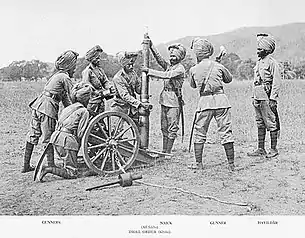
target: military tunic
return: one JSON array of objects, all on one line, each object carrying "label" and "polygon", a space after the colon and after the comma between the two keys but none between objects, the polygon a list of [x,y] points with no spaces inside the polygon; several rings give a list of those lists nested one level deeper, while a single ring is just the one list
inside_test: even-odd
[{"label": "military tunic", "polygon": [[164,72],[151,69],[150,68],[147,75],[159,78],[163,80],[163,88],[160,95],[159,100],[161,107],[161,129],[163,136],[173,139],[177,138],[177,133],[179,129],[179,119],[180,113],[178,95],[180,96],[182,93],[182,88],[185,76],[185,70],[184,66],[180,63],[172,65],[165,60],[160,54],[155,47],[152,46],[151,49],[154,56],[159,65],[164,69]]},{"label": "military tunic", "polygon": [[53,132],[54,132],[56,124],[56,120],[58,119],[59,103],[62,102],[65,108],[66,107],[72,104],[70,95],[70,91],[73,84],[67,73],[57,72],[47,82],[41,95],[34,99],[29,105],[32,109],[31,128],[27,136],[27,141],[32,144],[37,145],[40,137],[42,137],[42,143],[48,143]]},{"label": "military tunic", "polygon": [[[106,90],[110,88],[111,84],[107,77],[102,68],[93,66],[92,64],[89,64],[84,70],[82,73],[82,80],[84,83],[88,83],[92,85],[96,90]],[[94,112],[98,114],[104,112],[105,110],[105,102],[103,98],[100,98],[98,94],[94,95],[95,94],[91,94],[94,96],[90,99],[88,106],[87,107],[89,111],[90,112],[94,114]]]},{"label": "military tunic", "polygon": [[89,112],[81,103],[77,102],[63,109],[57,124],[56,129],[52,135],[50,141],[54,146],[55,149],[58,153],[64,160],[64,168],[69,169],[73,172],[77,169],[77,154],[80,147],[80,143],[89,122]]},{"label": "military tunic", "polygon": [[278,125],[277,118],[275,114],[272,110],[269,105],[269,99],[277,101],[279,93],[281,82],[281,76],[279,66],[275,59],[268,55],[265,58],[258,60],[254,69],[254,77],[253,100],[253,105],[255,109],[256,119],[257,124],[258,128],[265,128],[270,131],[274,131],[278,129]]},{"label": "military tunic", "polygon": [[222,144],[233,142],[232,129],[231,112],[230,110],[231,106],[223,88],[223,83],[230,83],[232,80],[232,76],[228,70],[222,65],[209,59],[203,59],[200,63],[190,69],[190,87],[198,89],[200,97],[196,112],[197,115],[194,128],[194,139],[195,143],[205,143],[208,130],[212,117],[216,120],[221,139]]},{"label": "military tunic", "polygon": [[136,93],[139,94],[141,93],[141,83],[137,76],[135,72],[133,70],[131,73],[127,74],[124,69],[121,69],[121,70],[117,72],[113,79],[114,85],[116,90],[116,94],[113,100],[114,102],[111,106],[111,111],[121,112],[128,115],[136,122],[137,122],[138,118],[138,107],[140,106],[141,102],[136,97]]}]

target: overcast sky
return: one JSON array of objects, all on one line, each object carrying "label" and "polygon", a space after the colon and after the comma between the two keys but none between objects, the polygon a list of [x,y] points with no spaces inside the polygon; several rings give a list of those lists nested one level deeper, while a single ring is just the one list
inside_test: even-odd
[{"label": "overcast sky", "polygon": [[54,62],[57,56],[64,50],[73,49],[83,56],[88,49],[97,44],[101,45],[105,52],[112,54],[122,50],[133,50],[140,49],[144,31],[147,24],[150,36],[155,44],[167,42],[181,37],[193,35],[207,35],[220,33],[246,26],[268,26],[284,24],[294,22],[305,22],[304,5],[303,0],[190,0],[80,0],[0,0],[1,43],[0,48],[0,68],[15,60],[26,60],[37,59],[50,62]]}]

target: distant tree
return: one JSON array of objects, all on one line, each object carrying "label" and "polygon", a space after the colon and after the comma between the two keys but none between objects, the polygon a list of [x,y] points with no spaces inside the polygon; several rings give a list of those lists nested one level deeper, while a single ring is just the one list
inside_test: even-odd
[{"label": "distant tree", "polygon": [[254,69],[256,62],[251,59],[247,59],[249,60],[241,61],[242,62],[238,65],[237,72],[237,79],[240,80],[249,80],[253,79],[254,75]]},{"label": "distant tree", "polygon": [[232,53],[232,52],[226,55],[225,55],[221,61],[221,62],[230,72],[234,77],[238,76],[238,72],[237,71],[238,67],[242,61],[239,56],[235,53]]}]

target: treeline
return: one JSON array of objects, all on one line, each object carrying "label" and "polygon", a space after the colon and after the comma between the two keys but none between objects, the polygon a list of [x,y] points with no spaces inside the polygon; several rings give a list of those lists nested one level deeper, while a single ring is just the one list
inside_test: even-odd
[{"label": "treeline", "polygon": [[[54,71],[54,64],[42,62],[38,60],[26,61],[14,61],[8,66],[0,69],[0,80],[7,81],[37,80],[49,77]],[[236,53],[229,53],[222,59],[221,63],[228,68],[236,80],[249,80],[253,79],[254,72],[253,70],[256,62],[252,59],[242,60]],[[280,67],[282,75],[284,79],[305,79],[305,61],[301,61],[294,64],[290,62],[280,62]],[[120,68],[120,66],[115,57],[109,55],[101,62],[101,66],[109,78],[112,78]],[[74,76],[77,80],[81,78],[81,73],[89,63],[83,58],[79,58],[77,62],[77,67]],[[188,54],[182,62],[185,67],[187,72],[195,63],[195,58]],[[138,75],[141,76],[141,67],[143,60],[143,56],[140,54],[135,64],[135,69]],[[150,57],[150,67],[158,70],[162,70],[153,57]]]}]

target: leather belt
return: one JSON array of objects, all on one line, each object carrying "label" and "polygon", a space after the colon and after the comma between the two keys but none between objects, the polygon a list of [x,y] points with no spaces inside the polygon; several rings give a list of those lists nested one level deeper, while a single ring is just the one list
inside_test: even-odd
[{"label": "leather belt", "polygon": [[200,96],[210,96],[213,95],[211,96],[215,95],[224,94],[224,92],[202,92],[201,91]]},{"label": "leather belt", "polygon": [[64,132],[70,134],[75,135],[74,130],[71,130],[64,127],[60,127],[56,129],[59,131]]},{"label": "leather belt", "polygon": [[58,94],[53,94],[47,91],[43,91],[43,93],[42,94],[55,100],[55,101],[60,102],[60,98]]}]

